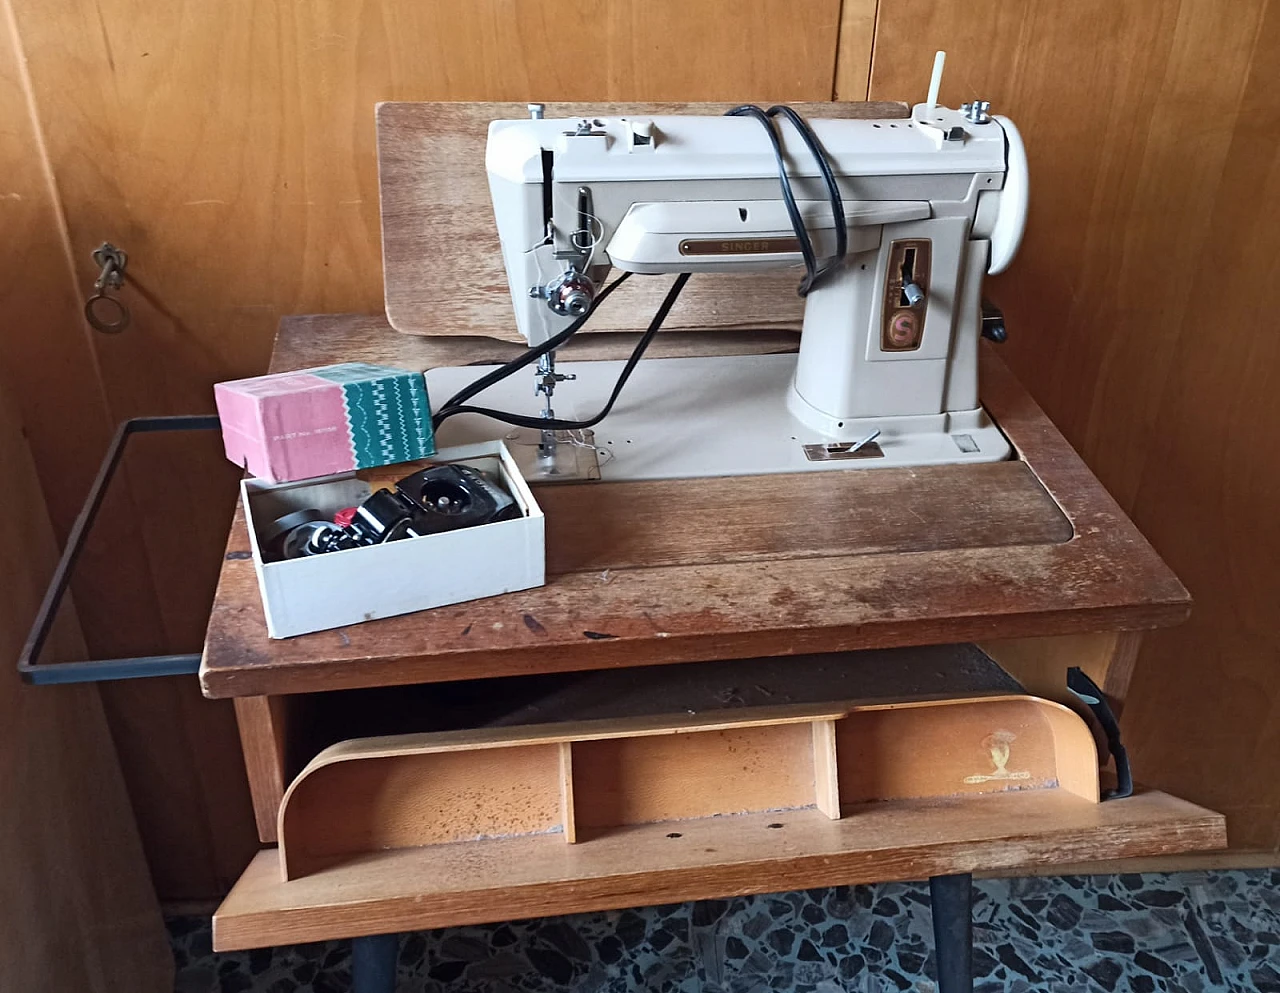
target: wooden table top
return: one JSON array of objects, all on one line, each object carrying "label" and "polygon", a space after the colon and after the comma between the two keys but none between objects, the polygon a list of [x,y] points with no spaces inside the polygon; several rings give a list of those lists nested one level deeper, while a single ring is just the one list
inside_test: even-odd
[{"label": "wooden table top", "polygon": [[[1019,461],[982,465],[819,472],[780,476],[547,486],[536,488],[547,524],[547,583],[544,587],[283,640],[268,639],[242,509],[235,516],[208,629],[200,680],[212,697],[277,694],[558,671],[1158,627],[1181,622],[1190,610],[1188,593],[986,343],[981,358],[982,400],[1019,452]],[[505,360],[522,347],[485,338],[430,338],[397,334],[379,317],[327,316],[285,319],[277,336],[272,372],[361,359],[416,369]],[[794,350],[796,336],[781,332],[676,332],[660,335],[650,352],[656,356]],[[585,335],[560,352],[565,359],[617,358],[629,353],[634,335]]]}]

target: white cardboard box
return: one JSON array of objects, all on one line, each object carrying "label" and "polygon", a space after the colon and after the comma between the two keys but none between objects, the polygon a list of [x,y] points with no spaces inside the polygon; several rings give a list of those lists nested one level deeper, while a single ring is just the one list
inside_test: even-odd
[{"label": "white cardboard box", "polygon": [[372,493],[369,485],[350,473],[305,481],[274,484],[255,478],[242,479],[241,492],[269,635],[282,638],[539,586],[545,583],[544,515],[502,440],[442,449],[430,461],[462,463],[496,475],[523,510],[521,518],[296,559],[264,563],[255,522],[268,522],[294,510],[314,508],[328,514],[360,503]]}]

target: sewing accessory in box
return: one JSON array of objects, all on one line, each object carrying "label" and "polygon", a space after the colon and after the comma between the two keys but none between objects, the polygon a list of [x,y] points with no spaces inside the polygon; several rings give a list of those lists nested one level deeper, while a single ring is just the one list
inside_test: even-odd
[{"label": "sewing accessory in box", "polygon": [[227,457],[256,476],[273,483],[312,478],[348,471],[426,458],[435,451],[424,377],[421,373],[365,363],[348,363],[215,384],[215,395]]},{"label": "sewing accessory in box", "polygon": [[261,536],[283,515],[313,507],[328,515],[361,504],[371,495],[371,486],[353,472],[304,482],[271,483],[257,478],[242,479],[241,494],[270,637],[282,638],[539,586],[545,582],[544,516],[503,441],[494,441],[440,450],[433,463],[458,463],[476,468],[497,480],[519,505],[521,516],[507,520],[294,559],[265,561]]}]

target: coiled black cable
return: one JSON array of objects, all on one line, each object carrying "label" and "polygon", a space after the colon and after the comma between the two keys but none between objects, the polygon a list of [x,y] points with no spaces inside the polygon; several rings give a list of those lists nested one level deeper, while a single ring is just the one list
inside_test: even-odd
[{"label": "coiled black cable", "polygon": [[[803,297],[842,263],[847,251],[847,233],[842,197],[825,150],[810,126],[795,110],[784,105],[771,106],[767,111],[755,105],[742,105],[728,112],[726,116],[749,116],[761,123],[767,133],[775,155],[781,192],[807,271],[796,290]],[[537,429],[574,430],[592,427],[608,415],[637,364],[671,310],[689,278],[690,273],[680,273],[626,363],[605,406],[595,417],[579,421],[523,415],[484,407],[467,405],[467,401],[485,389],[563,345],[585,325],[595,310],[631,273],[623,272],[598,295],[589,311],[553,337],[482,376],[447,400],[432,417],[433,428],[437,430],[446,419],[460,413],[475,413],[517,426]],[[834,225],[836,251],[831,261],[820,267],[792,187],[780,138],[772,119],[781,115],[793,125],[816,162],[826,188]]]},{"label": "coiled black cable", "polygon": [[[841,264],[847,252],[847,232],[842,198],[827,155],[809,124],[793,109],[784,105],[774,105],[766,111],[756,105],[743,105],[727,112],[727,116],[749,116],[761,123],[769,137],[775,156],[782,195],[805,264],[806,274],[796,291],[802,298]],[[810,237],[799,209],[788,173],[780,136],[775,128],[773,118],[780,115],[794,126],[817,164],[824,183],[831,208],[836,242],[836,253],[827,265],[819,268]]]}]

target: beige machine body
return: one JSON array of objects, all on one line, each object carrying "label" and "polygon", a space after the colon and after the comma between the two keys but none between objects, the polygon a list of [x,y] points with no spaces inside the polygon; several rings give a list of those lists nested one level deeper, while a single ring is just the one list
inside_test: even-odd
[{"label": "beige machine body", "polygon": [[[840,189],[848,242],[844,262],[807,295],[799,355],[646,360],[599,432],[628,435],[626,451],[614,447],[600,473],[606,478],[639,478],[998,460],[1009,456],[1009,445],[978,403],[977,369],[984,276],[1007,267],[1021,239],[1027,208],[1027,166],[1021,139],[1013,123],[976,104],[957,110],[921,103],[906,120],[810,120]],[[587,310],[612,269],[645,275],[691,271],[696,279],[716,279],[716,274],[794,267],[802,277],[800,247],[781,194],[775,154],[760,122],[745,116],[497,120],[490,125],[486,163],[517,327],[532,346],[547,341]],[[789,122],[777,127],[798,207],[820,262],[835,254],[835,221],[817,163]],[[556,402],[584,415],[605,400],[621,363],[581,363],[561,368],[578,378],[560,386]],[[449,442],[513,435],[496,422],[468,414],[446,421]],[[432,399],[468,378],[435,372]],[[519,393],[496,389],[485,400],[528,404]],[[759,449],[759,456],[737,457],[732,449]],[[698,422],[673,428],[674,417]]]}]

